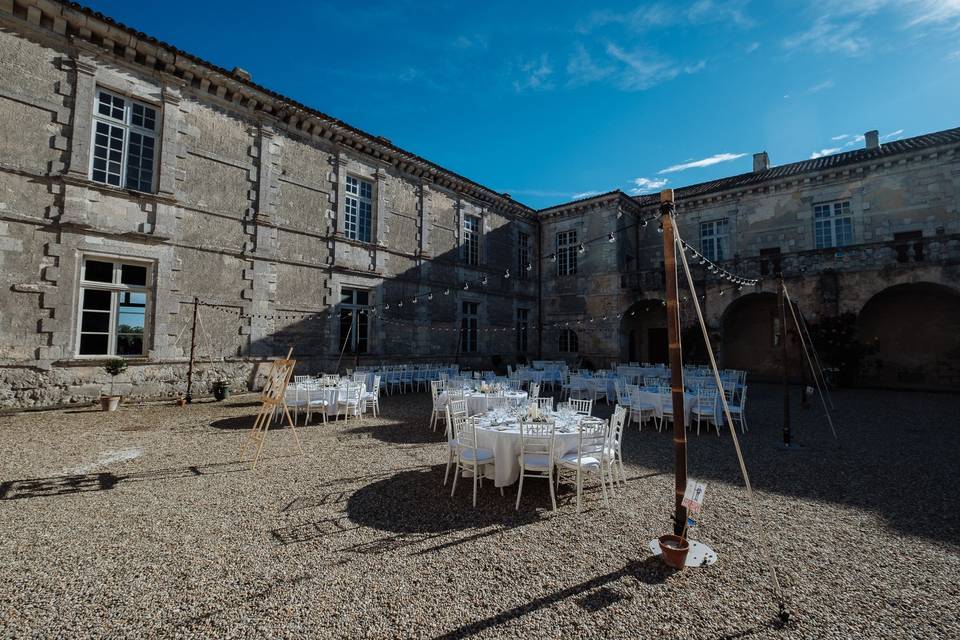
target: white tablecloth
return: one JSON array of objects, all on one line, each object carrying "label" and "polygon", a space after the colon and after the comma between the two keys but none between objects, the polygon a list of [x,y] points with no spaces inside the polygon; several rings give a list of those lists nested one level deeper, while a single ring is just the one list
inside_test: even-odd
[{"label": "white tablecloth", "polygon": [[[492,475],[487,469],[485,477],[492,477],[497,487],[507,486],[516,482],[519,477],[520,434],[517,419],[504,412],[491,411],[477,417],[478,423],[476,430],[478,447],[493,451],[495,456]],[[576,452],[579,442],[578,424],[583,420],[603,422],[599,418],[568,415],[554,412],[550,418],[556,421],[555,442],[555,456],[559,457],[572,452]]]},{"label": "white tablecloth", "polygon": [[[639,400],[654,406],[657,416],[662,418],[662,396],[657,392],[641,387],[639,390]],[[688,392],[684,392],[684,425],[690,425],[691,411],[694,405],[697,401],[697,394]],[[715,416],[715,420],[717,424],[722,424],[722,406],[718,401]],[[667,404],[671,403],[673,399],[668,399]]]},{"label": "white tablecloth", "polygon": [[[489,400],[498,396],[497,394],[466,391],[463,396],[467,401],[467,409],[470,416],[486,412],[489,408]],[[515,407],[520,406],[526,403],[528,396],[527,391],[507,391],[502,395],[507,398],[508,405]],[[446,391],[440,394],[439,399],[441,406],[446,405],[449,396]]]}]

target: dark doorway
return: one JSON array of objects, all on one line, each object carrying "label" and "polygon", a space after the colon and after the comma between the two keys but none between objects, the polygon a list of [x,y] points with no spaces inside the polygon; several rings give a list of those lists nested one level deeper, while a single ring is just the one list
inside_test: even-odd
[{"label": "dark doorway", "polygon": [[639,362],[640,358],[639,351],[637,343],[637,335],[635,330],[631,329],[629,332],[629,362]]},{"label": "dark doorway", "polygon": [[648,349],[649,361],[652,363],[666,363],[668,359],[668,333],[666,328],[648,328]]}]

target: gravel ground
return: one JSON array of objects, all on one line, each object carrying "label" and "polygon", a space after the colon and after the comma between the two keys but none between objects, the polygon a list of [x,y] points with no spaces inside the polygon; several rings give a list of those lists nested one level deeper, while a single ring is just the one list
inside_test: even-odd
[{"label": "gravel ground", "polygon": [[326,637],[349,638],[575,637],[940,638],[960,636],[960,524],[957,452],[960,448],[960,396],[870,391],[836,391],[839,442],[833,440],[819,410],[794,411],[795,433],[805,448],[795,452],[779,451],[781,400],[778,388],[753,385],[744,449],[792,619],[785,627],[776,623],[776,607],[729,436],[690,436],[689,474],[708,483],[705,511],[692,536],[711,545],[721,557],[714,567],[670,573],[646,550],[647,540],[669,531],[673,491],[671,437],[665,432],[628,430],[623,445],[629,482],[606,509],[597,490],[588,493],[584,512],[576,515],[572,487],[562,487],[558,511],[551,512],[545,482],[529,481],[519,513],[513,509],[514,489],[504,497],[488,482],[473,510],[465,487],[452,500],[442,484],[445,456],[442,436],[428,432],[429,397],[425,394],[385,397],[382,419],[312,425],[299,431],[307,455],[298,456],[289,431],[271,431],[263,464],[254,472],[239,459],[239,447],[255,410],[255,395],[179,408],[161,404],[125,407],[113,415],[88,408],[0,416],[0,628],[5,637]]}]

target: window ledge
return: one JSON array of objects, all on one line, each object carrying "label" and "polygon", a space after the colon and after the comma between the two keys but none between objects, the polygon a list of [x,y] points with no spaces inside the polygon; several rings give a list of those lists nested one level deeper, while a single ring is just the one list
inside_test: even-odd
[{"label": "window ledge", "polygon": [[144,200],[152,202],[175,205],[178,203],[175,197],[156,193],[139,191],[132,189],[118,187],[94,181],[86,177],[82,177],[75,175],[66,174],[60,177],[64,183],[96,190],[106,194],[118,196],[136,200]]}]

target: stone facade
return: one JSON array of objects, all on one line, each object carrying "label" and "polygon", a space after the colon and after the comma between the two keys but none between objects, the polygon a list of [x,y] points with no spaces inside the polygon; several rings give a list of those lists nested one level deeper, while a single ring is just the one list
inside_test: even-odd
[{"label": "stone facade", "polygon": [[[72,4],[43,0],[0,0],[0,406],[28,406],[90,401],[110,382],[100,367],[110,355],[83,355],[85,265],[92,261],[146,266],[143,347],[117,382],[119,392],[132,397],[162,397],[184,393],[194,299],[201,301],[195,393],[205,394],[212,380],[228,379],[238,387],[254,387],[260,366],[292,348],[303,372],[328,371],[355,363],[456,360],[465,366],[490,366],[531,357],[562,357],[602,365],[617,360],[656,360],[663,329],[661,239],[654,224],[634,224],[656,213],[654,200],[612,193],[538,212],[374,136],[260,87],[242,69],[224,70]],[[934,300],[941,328],[916,348],[939,355],[896,363],[877,378],[890,383],[912,374],[924,387],[958,383],[953,327],[960,246],[960,167],[956,139],[832,169],[811,167],[785,177],[757,171],[755,181],[698,185],[679,192],[679,229],[697,247],[701,222],[725,218],[728,268],[751,278],[762,274],[760,251],[778,247],[789,288],[810,320],[866,310],[907,323],[917,322],[897,301],[903,296],[916,308]],[[153,186],[135,189],[94,179],[97,139],[94,131],[101,90],[156,113]],[[732,334],[732,325],[768,327],[769,312],[750,306],[774,290],[769,274],[758,291],[727,291],[698,266],[695,273],[717,344],[741,345],[722,355],[729,363],[771,370],[770,351]],[[842,200],[851,203],[853,243],[841,249],[815,249],[813,205]],[[365,291],[369,307],[366,353],[345,353],[339,314],[346,292]],[[579,256],[577,274],[560,276],[555,262],[557,233],[575,231],[580,241],[602,238],[616,229],[613,241],[591,242]],[[370,238],[357,237],[348,225],[350,191],[358,182],[369,185]],[[478,344],[468,353],[458,337],[466,302],[477,302]],[[464,226],[469,217],[479,225],[478,261],[466,260]],[[863,328],[894,342],[898,334],[885,321],[864,317]],[[119,303],[113,302],[111,344],[121,339]],[[578,344],[561,352],[560,331],[575,331]],[[523,350],[515,326],[525,312],[528,326]],[[689,308],[683,309],[684,324],[693,326]],[[112,294],[124,300],[123,283]]]}]

